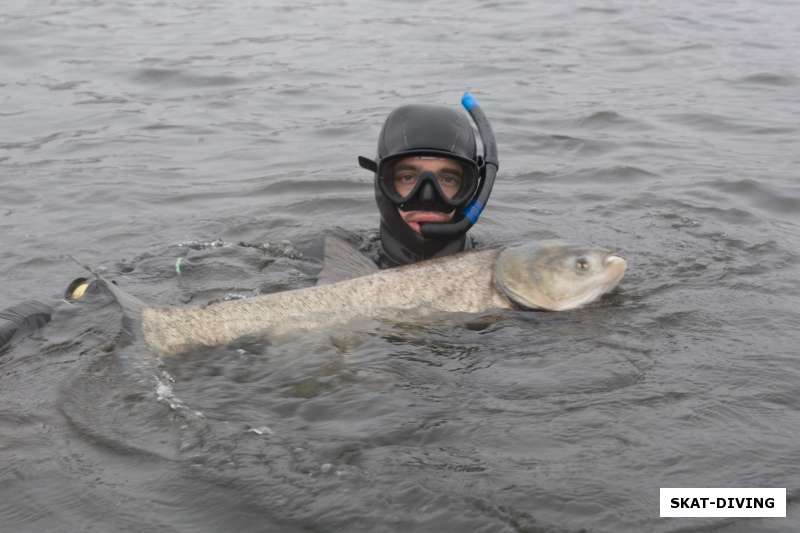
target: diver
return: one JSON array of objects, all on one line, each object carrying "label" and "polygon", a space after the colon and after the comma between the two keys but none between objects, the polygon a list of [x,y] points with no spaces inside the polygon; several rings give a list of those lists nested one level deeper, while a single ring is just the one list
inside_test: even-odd
[{"label": "diver", "polygon": [[[467,233],[477,221],[489,198],[498,168],[497,148],[491,126],[474,98],[467,92],[462,99],[462,104],[469,113],[478,129],[484,153],[480,156],[472,126],[465,115],[445,106],[413,104],[401,106],[389,114],[379,135],[376,160],[358,156],[359,166],[374,173],[374,192],[380,215],[379,234],[376,253],[372,254],[372,261],[382,268],[399,266],[456,253],[472,248],[475,244]],[[0,311],[0,356],[13,341],[19,339],[46,325],[51,319],[53,306],[36,301],[27,301]],[[326,238],[324,246],[346,263],[359,265],[362,272],[375,266],[363,264],[368,260],[353,250],[333,247],[334,239]],[[75,290],[86,290],[85,278],[77,278],[67,290],[65,297],[67,301],[80,299]],[[348,274],[331,263],[323,276],[330,282],[341,279]]]},{"label": "diver", "polygon": [[497,151],[493,133],[488,121],[473,97],[467,92],[461,102],[476,122],[485,153],[480,156],[472,126],[465,115],[445,106],[425,105],[404,105],[391,112],[384,123],[378,139],[377,156],[374,161],[364,157],[358,157],[359,166],[374,173],[375,196],[380,216],[378,265],[384,267],[404,265],[431,258],[445,256],[472,248],[474,244],[467,232],[478,219],[491,192],[498,166]]}]

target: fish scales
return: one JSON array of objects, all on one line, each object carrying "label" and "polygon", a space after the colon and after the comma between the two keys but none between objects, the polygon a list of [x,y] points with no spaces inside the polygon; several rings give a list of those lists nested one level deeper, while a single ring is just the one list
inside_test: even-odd
[{"label": "fish scales", "polygon": [[144,339],[151,348],[164,354],[175,354],[194,347],[223,345],[243,336],[284,333],[295,330],[312,329],[349,321],[357,317],[378,318],[392,311],[413,309],[424,312],[454,312],[475,313],[494,308],[512,308],[511,302],[494,287],[494,265],[500,250],[491,249],[380,271],[370,275],[335,283],[213,304],[203,307],[173,308],[143,308],[142,313]]}]

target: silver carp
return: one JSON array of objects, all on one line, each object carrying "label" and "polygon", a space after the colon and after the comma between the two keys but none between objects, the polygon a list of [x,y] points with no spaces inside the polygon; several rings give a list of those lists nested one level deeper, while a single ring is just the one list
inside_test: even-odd
[{"label": "silver carp", "polygon": [[397,268],[378,271],[361,260],[343,261],[351,269],[349,273],[328,265],[339,264],[347,257],[349,244],[330,238],[326,242],[326,266],[321,277],[327,282],[317,286],[201,306],[160,308],[146,306],[111,283],[106,284],[128,311],[134,310],[141,320],[141,331],[148,346],[162,355],[173,355],[193,348],[224,345],[244,336],[279,335],[293,331],[316,329],[344,323],[359,317],[374,318],[393,317],[406,315],[416,317],[432,313],[478,313],[490,310],[519,308],[558,311],[573,309],[594,301],[617,286],[626,271],[626,260],[606,249],[585,247],[556,241],[548,241],[505,248],[466,252]]}]

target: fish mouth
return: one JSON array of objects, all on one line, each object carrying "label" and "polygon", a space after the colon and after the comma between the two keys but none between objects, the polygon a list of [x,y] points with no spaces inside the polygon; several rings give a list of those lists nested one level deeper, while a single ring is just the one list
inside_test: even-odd
[{"label": "fish mouth", "polygon": [[627,268],[627,261],[619,255],[611,254],[604,259],[604,266],[606,267],[608,282],[611,285],[608,290],[609,290],[621,280],[624,275]]},{"label": "fish mouth", "polygon": [[450,213],[433,211],[422,211],[418,210],[406,211],[398,209],[399,214],[412,230],[418,233],[421,233],[420,224],[427,223],[438,223],[449,222],[454,216],[455,210],[448,212]]}]

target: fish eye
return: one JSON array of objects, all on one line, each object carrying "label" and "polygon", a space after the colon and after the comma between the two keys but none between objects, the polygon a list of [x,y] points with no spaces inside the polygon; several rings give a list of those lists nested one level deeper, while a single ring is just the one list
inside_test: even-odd
[{"label": "fish eye", "polygon": [[589,270],[590,266],[590,264],[587,258],[583,257],[578,257],[580,258],[576,259],[575,266],[577,270],[582,272],[585,271]]}]

